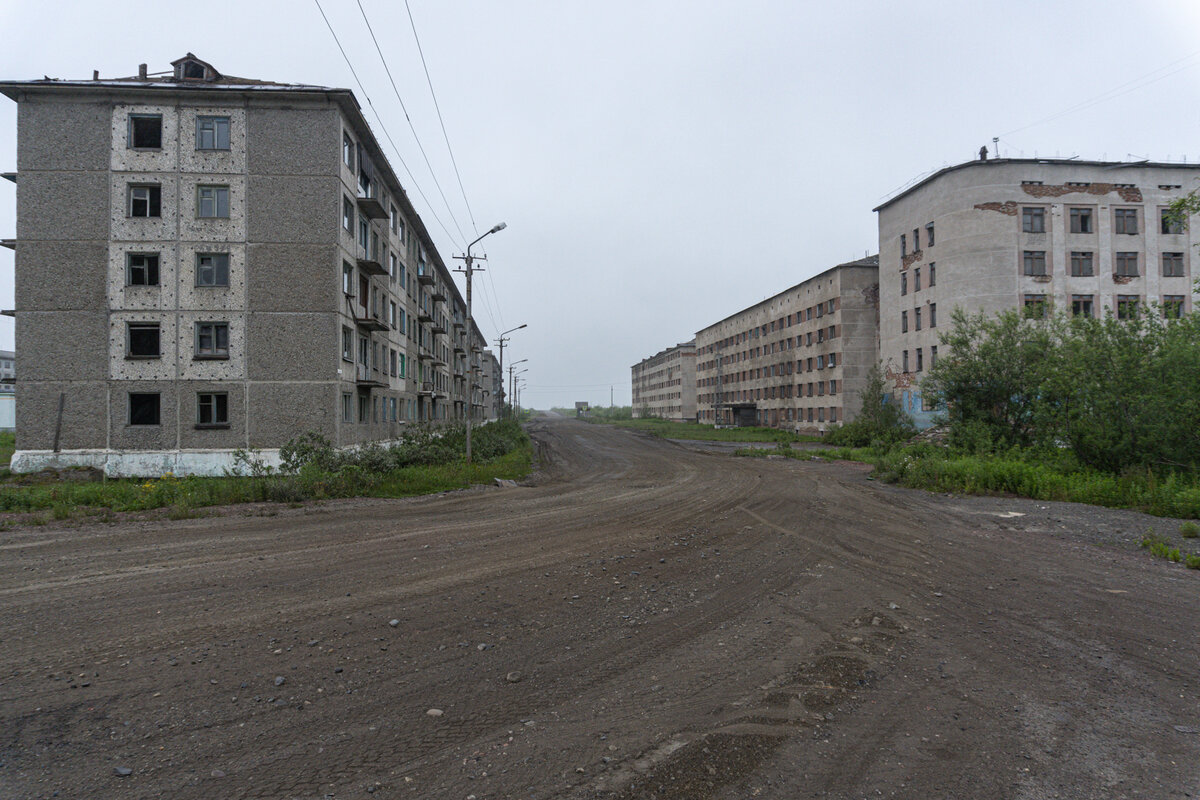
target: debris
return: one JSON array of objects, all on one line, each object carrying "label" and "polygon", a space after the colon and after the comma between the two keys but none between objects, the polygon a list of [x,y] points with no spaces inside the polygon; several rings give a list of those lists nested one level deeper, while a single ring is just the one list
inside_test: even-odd
[{"label": "debris", "polygon": [[1196,726],[1189,726],[1177,725],[1173,728],[1178,732],[1188,734],[1200,734],[1200,727]]},{"label": "debris", "polygon": [[517,482],[513,480],[499,478],[495,478],[494,481],[495,485],[502,488],[514,488],[518,486]]},{"label": "debris", "polygon": [[399,619],[394,618],[389,621],[389,625],[394,628],[399,626],[400,622]]},{"label": "debris", "polygon": [[431,708],[427,710],[426,714],[431,717],[438,717],[442,716],[445,712],[441,709],[435,708]]},{"label": "debris", "polygon": [[126,777],[131,775],[133,771],[131,768],[124,766],[118,766],[114,768],[114,775],[121,777]]},{"label": "debris", "polygon": [[276,676],[274,680],[274,685],[278,687],[278,686],[282,686],[285,682],[285,678],[282,676]]},{"label": "debris", "polygon": [[523,676],[520,671],[509,671],[506,676],[506,681],[510,683],[516,683],[521,681]]}]

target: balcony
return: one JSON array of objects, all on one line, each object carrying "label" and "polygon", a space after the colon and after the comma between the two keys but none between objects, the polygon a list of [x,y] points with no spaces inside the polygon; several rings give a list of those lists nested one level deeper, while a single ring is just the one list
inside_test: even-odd
[{"label": "balcony", "polygon": [[356,364],[355,377],[356,382],[360,388],[381,387],[386,387],[387,383],[386,378],[380,372],[371,370],[369,366],[364,364]]},{"label": "balcony", "polygon": [[422,382],[418,390],[418,394],[424,396],[432,396],[434,392],[433,382]]},{"label": "balcony", "polygon": [[350,307],[352,311],[356,325],[364,330],[371,331],[385,331],[389,330],[389,326],[386,321],[382,319],[378,313],[372,314],[368,314],[367,309],[355,304]]},{"label": "balcony", "polygon": [[465,349],[461,342],[455,341],[453,345],[453,349],[456,354],[465,354]]},{"label": "balcony", "polygon": [[377,196],[373,184],[365,193],[361,185],[358,187],[357,206],[362,214],[372,219],[387,219],[390,214],[381,199]]},{"label": "balcony", "polygon": [[421,347],[418,353],[418,359],[421,361],[429,361],[433,360],[433,355],[427,348]]},{"label": "balcony", "polygon": [[356,262],[359,269],[366,274],[371,275],[388,275],[386,267],[381,260],[382,257],[379,252],[382,248],[376,247],[368,249],[359,244],[357,248]]},{"label": "balcony", "polygon": [[461,321],[456,319],[452,324],[454,329],[461,331],[465,329],[465,324]]},{"label": "balcony", "polygon": [[440,283],[434,286],[430,291],[431,298],[436,302],[445,302],[447,298],[444,285]]},{"label": "balcony", "polygon": [[447,334],[447,330],[444,325],[441,321],[436,320],[432,322],[430,327],[431,331],[435,334],[440,334],[444,335]]},{"label": "balcony", "polygon": [[433,318],[431,312],[423,307],[419,307],[417,311],[418,320],[422,323],[427,323],[432,322]]},{"label": "balcony", "polygon": [[417,277],[420,284],[428,286],[432,286],[435,282],[435,277],[431,268],[427,265],[418,265]]}]

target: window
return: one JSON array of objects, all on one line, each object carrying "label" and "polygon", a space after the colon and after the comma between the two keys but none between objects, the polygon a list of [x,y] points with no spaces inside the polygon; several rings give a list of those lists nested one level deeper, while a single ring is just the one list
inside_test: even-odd
[{"label": "window", "polygon": [[1079,277],[1092,276],[1094,273],[1093,260],[1093,253],[1088,251],[1072,251],[1070,273],[1074,277]]},{"label": "window", "polygon": [[342,290],[345,295],[349,297],[354,297],[354,268],[350,263],[343,261],[343,275]]},{"label": "window", "polygon": [[928,268],[928,286],[932,288],[936,285],[936,266],[935,262],[930,262]]},{"label": "window", "polygon": [[364,253],[368,255],[372,255],[370,248],[370,237],[371,235],[369,221],[365,218],[360,218],[358,229],[358,242]]},{"label": "window", "polygon": [[916,371],[919,372],[923,371],[923,348],[917,348],[915,352],[916,352]]},{"label": "window", "polygon": [[358,410],[359,417],[357,422],[365,424],[369,422],[370,407],[369,406],[369,397],[366,395],[359,395]]},{"label": "window", "polygon": [[229,253],[196,253],[196,269],[195,286],[200,287],[225,287],[229,285]]},{"label": "window", "polygon": [[398,354],[396,350],[390,349],[390,374],[393,378],[398,376]]},{"label": "window", "polygon": [[1045,233],[1045,209],[1041,207],[1022,207],[1022,231],[1026,233]]},{"label": "window", "polygon": [[930,365],[931,369],[935,367],[937,362],[938,348],[936,345],[930,346]]},{"label": "window", "polygon": [[1183,252],[1162,252],[1162,275],[1165,277],[1184,277]]},{"label": "window", "polygon": [[831,379],[829,382],[829,394],[833,395],[837,395],[837,381]]},{"label": "window", "polygon": [[406,355],[403,353],[399,353],[399,371],[398,376],[402,378],[406,377]]},{"label": "window", "polygon": [[902,333],[908,332],[908,311],[901,311],[901,329]]},{"label": "window", "polygon": [[1094,316],[1093,309],[1094,311],[1093,297],[1090,295],[1072,295],[1072,316],[1079,316],[1090,317]]},{"label": "window", "polygon": [[1114,209],[1114,233],[1119,234],[1138,234],[1137,212],[1136,209]]},{"label": "window", "polygon": [[229,355],[229,327],[227,322],[198,322],[195,327],[195,358],[227,359]]},{"label": "window", "polygon": [[1070,232],[1074,233],[1089,234],[1094,232],[1092,210],[1088,208],[1072,208],[1069,210],[1070,226]]},{"label": "window", "polygon": [[905,374],[909,372],[909,350],[904,350],[902,354],[902,370]]},{"label": "window", "polygon": [[921,330],[922,326],[922,309],[917,307],[914,311],[914,326],[917,331]]},{"label": "window", "polygon": [[836,309],[835,303],[835,299],[831,299],[826,302],[827,307],[827,311],[832,314]]},{"label": "window", "polygon": [[134,114],[129,116],[129,132],[128,147],[135,149],[162,149],[162,115],[154,115]]},{"label": "window", "polygon": [[353,171],[355,166],[355,153],[356,151],[354,142],[347,133],[343,132],[343,162],[349,169]]},{"label": "window", "polygon": [[352,397],[350,393],[343,393],[341,402],[342,408],[342,421],[346,423],[353,423],[353,415]]},{"label": "window", "polygon": [[919,252],[921,248],[920,249],[919,233],[919,229],[913,229],[912,233],[913,235],[912,241],[913,245],[913,249],[914,253]]},{"label": "window", "polygon": [[1175,219],[1172,215],[1170,209],[1161,209],[1160,214],[1161,234],[1180,234],[1184,233],[1184,224],[1182,219]]},{"label": "window", "polygon": [[130,185],[128,189],[128,216],[133,217],[161,217],[161,187],[156,184],[152,185]]},{"label": "window", "polygon": [[160,327],[158,323],[138,322],[127,323],[126,334],[126,357],[131,359],[156,358],[161,357],[160,344]]},{"label": "window", "polygon": [[343,196],[343,217],[342,224],[344,229],[353,235],[355,215],[353,202],[348,196]]},{"label": "window", "polygon": [[1115,273],[1117,276],[1134,277],[1138,276],[1138,252],[1118,252],[1116,255],[1116,269]]},{"label": "window", "polygon": [[1130,319],[1138,314],[1140,297],[1136,295],[1118,295],[1117,300],[1117,311],[1119,319]]},{"label": "window", "polygon": [[389,259],[389,274],[391,282],[395,282],[398,274],[398,255],[394,252],[390,252]]},{"label": "window", "polygon": [[126,264],[126,284],[130,286],[159,286],[159,254],[128,253]]},{"label": "window", "polygon": [[1182,317],[1184,310],[1185,297],[1182,295],[1164,295],[1162,302],[1162,313],[1165,318],[1174,319],[1178,319]]},{"label": "window", "polygon": [[393,330],[397,329],[397,321],[398,317],[397,312],[397,304],[393,301],[389,301],[389,322],[390,326]]},{"label": "window", "polygon": [[905,257],[907,254],[907,242],[906,235],[902,234],[900,237],[901,257]]},{"label": "window", "polygon": [[907,295],[908,291],[908,286],[907,273],[901,273],[900,287],[901,291],[900,290],[901,296]]},{"label": "window", "polygon": [[937,326],[937,307],[936,303],[929,303],[929,327],[932,328]]},{"label": "window", "polygon": [[1044,251],[1024,251],[1023,256],[1023,271],[1025,276],[1046,276],[1046,263]]},{"label": "window", "polygon": [[160,424],[160,395],[156,393],[132,393],[128,394],[129,426],[155,426]]},{"label": "window", "polygon": [[914,269],[914,292],[919,292],[921,289],[921,272],[919,267]]},{"label": "window", "polygon": [[926,230],[927,246],[932,247],[934,244],[934,222],[929,222],[925,227]]},{"label": "window", "polygon": [[1042,294],[1026,294],[1024,297],[1024,310],[1026,318],[1045,318],[1047,309],[1046,295]]},{"label": "window", "polygon": [[227,427],[229,423],[228,416],[228,394],[223,393],[197,393],[197,427]]},{"label": "window", "polygon": [[229,218],[229,186],[219,186],[199,185],[197,189],[197,201],[196,214],[197,218]]},{"label": "window", "polygon": [[825,367],[825,356],[820,354],[817,358],[817,369],[822,371]]},{"label": "window", "polygon": [[342,326],[341,355],[342,359],[346,361],[353,362],[353,331],[348,327]]},{"label": "window", "polygon": [[196,116],[196,150],[230,150],[230,118],[226,116]]},{"label": "window", "polygon": [[830,353],[828,356],[828,366],[832,368],[836,366],[837,362],[837,353]]}]

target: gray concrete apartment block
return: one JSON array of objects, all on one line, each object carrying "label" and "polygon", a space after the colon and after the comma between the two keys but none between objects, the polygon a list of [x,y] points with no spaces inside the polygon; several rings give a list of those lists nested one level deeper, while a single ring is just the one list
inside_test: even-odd
[{"label": "gray concrete apartment block", "polygon": [[701,422],[729,425],[755,424],[805,432],[821,432],[855,417],[861,407],[861,394],[868,371],[878,362],[877,339],[879,306],[877,256],[838,265],[696,333],[698,413]]},{"label": "gray concrete apartment block", "polygon": [[896,396],[922,426],[931,423],[933,410],[920,395],[920,377],[945,353],[938,341],[955,308],[988,314],[1028,307],[1033,314],[1048,306],[1094,316],[1137,305],[1191,311],[1200,297],[1195,296],[1197,224],[1179,230],[1163,223],[1162,213],[1171,201],[1198,187],[1200,165],[1083,161],[1075,159],[993,159],[968,162],[943,169],[877,207],[880,250],[880,357]]},{"label": "gray concrete apartment block", "polygon": [[188,53],[167,74],[92,81],[37,80],[0,83],[0,91],[18,103],[16,302],[18,405],[16,471],[75,465],[97,466],[112,475],[215,474],[231,464],[234,448],[259,448],[271,460],[286,441],[302,431],[318,431],[340,447],[395,438],[406,424],[497,416],[483,339],[437,250],[348,90],[271,83],[227,76]]},{"label": "gray concrete apartment block", "polygon": [[632,366],[631,370],[632,388],[632,413],[635,418],[651,417],[679,422],[695,422],[697,418],[696,389],[696,341],[689,341],[666,349]]}]

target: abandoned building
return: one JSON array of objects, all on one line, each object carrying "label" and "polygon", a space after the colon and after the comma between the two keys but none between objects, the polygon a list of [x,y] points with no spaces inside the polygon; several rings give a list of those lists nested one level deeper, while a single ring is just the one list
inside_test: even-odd
[{"label": "abandoned building", "polygon": [[880,358],[895,395],[923,428],[932,422],[933,408],[920,396],[919,379],[938,359],[939,336],[955,308],[992,314],[1013,308],[1040,315],[1052,307],[1091,317],[1111,313],[1123,318],[1144,307],[1169,317],[1194,309],[1196,225],[1180,226],[1164,216],[1169,203],[1198,187],[1200,165],[1135,162],[1101,162],[1072,159],[984,159],[944,168],[877,207],[880,255]]},{"label": "abandoned building", "polygon": [[868,372],[878,359],[878,257],[869,257],[838,265],[697,332],[695,337],[698,417],[700,422],[725,425],[760,425],[817,433],[854,418],[861,405],[860,394]]},{"label": "abandoned building", "polygon": [[695,422],[697,418],[696,389],[696,348],[693,340],[666,349],[632,366],[631,370],[632,386],[632,415],[636,418],[651,417],[680,422]]},{"label": "abandoned building", "polygon": [[437,250],[349,90],[233,78],[189,53],[168,72],[115,79],[8,81],[0,89],[18,104],[17,217],[15,252],[17,368],[16,472],[52,466],[93,466],[113,475],[220,474],[238,448],[260,448],[268,458],[296,434],[314,430],[340,447],[395,438],[406,423],[496,417],[499,370]]}]

